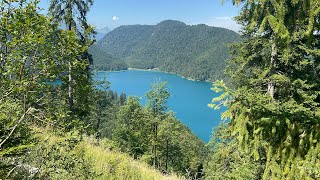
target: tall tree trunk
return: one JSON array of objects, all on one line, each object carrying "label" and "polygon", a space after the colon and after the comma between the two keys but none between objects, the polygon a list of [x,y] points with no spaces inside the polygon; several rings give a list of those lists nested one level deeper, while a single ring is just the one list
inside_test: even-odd
[{"label": "tall tree trunk", "polygon": [[167,137],[166,142],[166,163],[165,164],[166,172],[168,172],[168,163],[169,149],[169,141]]},{"label": "tall tree trunk", "polygon": [[154,127],[154,148],[153,146],[154,153],[154,157],[153,164],[154,168],[158,168],[156,167],[157,159],[157,131],[158,127],[157,122],[155,122]]},{"label": "tall tree trunk", "polygon": [[70,59],[69,63],[68,82],[68,93],[69,107],[72,112],[74,104],[73,99],[73,94],[72,79],[72,74],[71,76],[72,70],[72,64]]},{"label": "tall tree trunk", "polygon": [[268,87],[268,92],[270,95],[272,99],[274,99],[275,89],[275,82],[270,78],[274,73],[275,75],[276,68],[277,52],[276,44],[275,43],[273,39],[272,44],[271,60],[270,64],[271,62],[271,68],[269,76]]},{"label": "tall tree trunk", "polygon": [[102,112],[99,110],[99,111],[97,119],[96,130],[97,131],[96,138],[99,145],[100,142],[100,135],[101,137],[100,132],[100,128]]},{"label": "tall tree trunk", "polygon": [[[69,69],[68,72],[68,95],[69,107],[71,111],[73,111],[74,105],[73,91],[72,80],[73,79],[72,76],[72,64],[71,60],[69,60],[68,69]],[[71,31],[72,29],[72,25],[70,21],[68,25],[68,30]]]},{"label": "tall tree trunk", "polygon": [[[1,45],[0,47],[1,48],[0,51],[1,51],[0,58],[0,70],[4,70],[3,67],[4,69],[7,59],[7,58],[9,51],[7,44],[9,35],[6,31],[5,36],[5,40],[7,41],[3,44],[4,48],[4,50],[3,50]],[[11,0],[8,0],[7,2],[8,6],[7,15],[6,15],[7,17],[10,16],[11,12]],[[2,18],[5,14],[5,9],[2,9]],[[10,73],[9,75],[9,79],[12,79],[12,77]],[[6,26],[8,24],[7,20],[6,22]]]}]

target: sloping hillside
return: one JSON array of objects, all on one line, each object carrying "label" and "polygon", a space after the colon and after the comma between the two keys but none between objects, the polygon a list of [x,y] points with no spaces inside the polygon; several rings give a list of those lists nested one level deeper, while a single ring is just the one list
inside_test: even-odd
[{"label": "sloping hillside", "polygon": [[95,179],[102,179],[100,180],[108,179],[110,180],[115,179],[119,179],[142,180],[177,180],[181,179],[174,175],[165,175],[156,170],[144,163],[134,160],[126,154],[115,151],[108,150],[102,146],[97,146],[93,145],[87,141],[88,142],[83,142],[80,146],[85,151],[84,155],[87,160],[91,162],[93,170],[100,175]]},{"label": "sloping hillside", "polygon": [[[159,70],[177,74],[193,79],[200,80],[214,80],[224,78],[223,71],[225,67],[225,60],[229,57],[227,45],[239,40],[239,35],[233,31],[222,28],[212,27],[203,24],[190,26],[178,21],[167,20],[155,25],[138,25],[122,26],[112,31],[96,44],[94,48],[98,48],[108,54],[125,61],[128,67],[146,69],[158,68]],[[111,67],[106,69],[116,69]],[[95,64],[99,66],[100,62]],[[93,56],[97,56],[94,52]],[[101,62],[101,58],[97,61]]]},{"label": "sloping hillside", "polygon": [[95,44],[89,48],[89,52],[92,56],[94,60],[93,65],[94,69],[99,70],[109,70],[113,71],[118,70],[123,70],[128,68],[127,64],[124,61],[124,60],[113,56],[102,50]]},{"label": "sloping hillside", "polygon": [[[61,134],[58,134],[49,129],[33,127],[35,134],[34,138],[38,139],[37,144],[34,144],[29,147],[28,151],[30,155],[24,158],[24,162],[19,162],[19,166],[16,167],[16,172],[12,175],[18,179],[23,179],[23,177],[30,177],[44,179],[102,179],[113,180],[119,179],[142,180],[160,180],[164,179],[169,180],[174,180],[183,179],[173,174],[169,175],[162,174],[161,172],[148,165],[144,161],[134,160],[132,157],[125,153],[121,153],[115,142],[106,138],[101,139],[98,144],[97,139],[90,137],[85,137],[81,138],[77,132]],[[9,159],[8,162],[13,160]]]}]

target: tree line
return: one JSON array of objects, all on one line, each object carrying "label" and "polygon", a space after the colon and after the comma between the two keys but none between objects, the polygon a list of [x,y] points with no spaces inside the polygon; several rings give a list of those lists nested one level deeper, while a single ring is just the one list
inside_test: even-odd
[{"label": "tree line", "polygon": [[109,90],[96,90],[98,94],[95,105],[97,114],[93,117],[91,121],[94,126],[92,129],[96,136],[97,140],[106,138],[113,142],[115,148],[132,156],[134,159],[146,162],[151,166],[165,173],[169,173],[174,172],[183,176],[190,177],[203,177],[203,164],[208,155],[209,149],[205,147],[205,143],[192,133],[191,130],[181,123],[174,115],[173,111],[166,111],[168,108],[166,102],[170,95],[168,92],[165,82],[159,82],[152,85],[150,90],[146,94],[147,104],[145,107],[141,105],[139,97],[128,97],[122,92],[119,97],[116,93]]},{"label": "tree line", "polygon": [[208,80],[213,81],[225,78],[223,71],[226,65],[226,61],[229,56],[229,51],[228,44],[240,40],[239,35],[235,32],[223,28],[211,27],[203,24],[190,26],[178,21],[167,20],[155,25],[136,25],[122,26],[108,33],[104,38],[93,45],[90,49],[94,58],[94,67],[100,70],[123,70],[128,68],[149,69],[157,68],[162,71],[173,73],[192,79],[199,80]]}]

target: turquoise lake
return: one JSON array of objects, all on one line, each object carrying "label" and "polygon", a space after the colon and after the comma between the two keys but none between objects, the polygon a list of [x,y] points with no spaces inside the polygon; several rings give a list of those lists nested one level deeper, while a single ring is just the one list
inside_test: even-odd
[{"label": "turquoise lake", "polygon": [[155,71],[129,70],[125,71],[112,72],[106,71],[100,71],[95,74],[95,80],[100,80],[107,79],[111,84],[110,88],[118,93],[125,92],[129,96],[136,96],[141,97],[141,102],[144,106],[146,102],[144,95],[150,88],[152,83],[159,81],[166,81],[168,89],[171,95],[168,101],[169,109],[175,112],[176,117],[184,124],[190,128],[197,136],[205,142],[208,142],[212,133],[212,129],[220,124],[222,111],[218,111],[210,108],[207,106],[217,94],[210,89],[212,87],[212,83],[199,81],[194,81],[188,80],[176,75]]}]

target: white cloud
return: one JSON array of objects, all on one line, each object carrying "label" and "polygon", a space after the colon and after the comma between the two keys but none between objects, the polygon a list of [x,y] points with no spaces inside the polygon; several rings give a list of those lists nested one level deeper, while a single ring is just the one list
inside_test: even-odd
[{"label": "white cloud", "polygon": [[114,21],[118,21],[119,19],[119,17],[117,16],[113,16],[112,19]]},{"label": "white cloud", "polygon": [[206,23],[206,24],[210,26],[221,27],[232,30],[236,32],[239,32],[241,28],[241,25],[237,24],[232,18],[233,17],[229,17],[225,16],[226,17],[215,17],[208,21],[210,22]]}]

